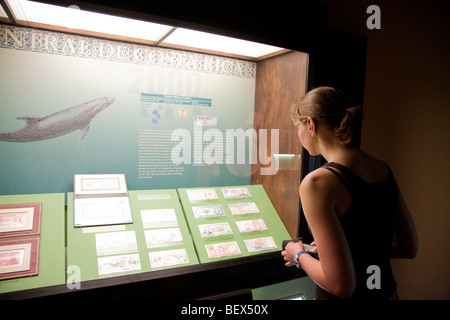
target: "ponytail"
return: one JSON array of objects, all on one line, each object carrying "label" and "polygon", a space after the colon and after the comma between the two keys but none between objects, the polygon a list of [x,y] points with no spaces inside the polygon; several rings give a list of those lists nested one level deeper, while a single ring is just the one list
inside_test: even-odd
[{"label": "ponytail", "polygon": [[358,147],[360,143],[361,130],[362,118],[362,106],[354,106],[356,107],[351,107],[346,110],[343,118],[339,126],[334,129],[334,133],[345,146],[354,147]]},{"label": "ponytail", "polygon": [[310,91],[303,97],[294,103],[292,107],[292,116],[294,124],[298,125],[305,122],[307,117],[310,117],[321,122],[333,131],[343,145],[351,147],[358,147],[360,142],[362,115],[362,106],[351,106],[346,94],[337,89],[330,87],[319,87]]}]

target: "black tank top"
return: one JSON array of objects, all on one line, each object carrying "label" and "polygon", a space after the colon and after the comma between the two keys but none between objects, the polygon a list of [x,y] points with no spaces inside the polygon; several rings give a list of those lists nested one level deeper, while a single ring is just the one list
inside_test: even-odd
[{"label": "black tank top", "polygon": [[[394,225],[396,217],[399,194],[398,186],[390,169],[386,164],[389,174],[387,179],[378,183],[368,183],[355,174],[345,166],[336,163],[330,162],[322,166],[335,174],[350,193],[352,201],[349,209],[339,220],[346,236],[353,260],[356,274],[356,287],[351,299],[389,299],[395,291],[397,286],[392,273],[390,262]],[[337,297],[318,286],[316,290],[316,299],[337,299]],[[341,171],[339,172],[333,169],[335,168]],[[380,288],[377,288],[378,283]]]}]

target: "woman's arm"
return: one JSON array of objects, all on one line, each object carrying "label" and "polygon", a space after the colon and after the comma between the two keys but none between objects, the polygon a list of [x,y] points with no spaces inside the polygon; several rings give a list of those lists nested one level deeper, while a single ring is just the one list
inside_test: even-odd
[{"label": "woman's arm", "polygon": [[[300,187],[300,195],[305,216],[314,238],[316,246],[320,256],[320,261],[306,254],[302,254],[299,258],[300,265],[316,283],[331,293],[343,298],[349,298],[352,294],[356,285],[356,280],[353,262],[348,244],[344,233],[338,219],[335,209],[335,203],[334,199],[335,195],[336,179],[331,175],[322,170],[318,170],[308,175],[303,181]],[[292,259],[304,246],[300,243],[291,243],[286,246],[286,252],[285,259]]]},{"label": "woman's arm", "polygon": [[415,257],[418,251],[418,239],[416,230],[415,225],[409,210],[405,202],[403,197],[400,192],[398,204],[397,217],[396,222],[394,226],[394,234],[392,250],[391,255],[392,258],[409,258],[411,259]]}]

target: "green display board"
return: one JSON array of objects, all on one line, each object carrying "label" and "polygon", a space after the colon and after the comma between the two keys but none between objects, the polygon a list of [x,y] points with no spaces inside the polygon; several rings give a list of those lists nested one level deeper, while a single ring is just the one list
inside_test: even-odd
[{"label": "green display board", "polygon": [[246,256],[280,250],[282,241],[291,238],[266,193],[262,185],[245,185],[243,186],[204,188],[182,188],[178,189],[179,194],[192,235],[200,262],[207,262]]},{"label": "green display board", "polygon": [[64,284],[65,282],[65,255],[64,212],[65,198],[62,192],[57,194],[40,194],[18,195],[0,196],[0,204],[14,204],[37,203],[42,203],[39,257],[38,275],[33,276],[2,280],[0,282],[0,293],[12,292]]},{"label": "green display board", "polygon": [[74,228],[73,193],[68,193],[67,201],[68,205],[67,236],[67,255],[68,267],[74,266],[74,270],[79,270],[80,275],[79,280],[83,281],[135,273],[151,271],[197,264],[198,260],[175,188],[174,189],[129,191],[129,195],[133,220],[132,224]]},{"label": "green display board", "polygon": [[[125,224],[82,227],[74,227],[74,200],[73,193],[68,193],[66,200],[63,194],[49,194],[0,196],[0,204],[42,203],[41,232],[38,275],[0,281],[0,294],[17,291],[66,284],[69,289],[76,288],[85,281],[205,263],[281,250],[282,240],[289,239],[289,235],[268,197],[261,185],[242,185],[244,186],[167,189],[128,191],[133,221]],[[67,201],[67,211],[65,216],[64,206]]]}]

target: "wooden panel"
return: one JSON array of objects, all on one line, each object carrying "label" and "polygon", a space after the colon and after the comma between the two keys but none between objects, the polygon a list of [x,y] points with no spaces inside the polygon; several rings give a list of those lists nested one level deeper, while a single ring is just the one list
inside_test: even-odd
[{"label": "wooden panel", "polygon": [[[259,129],[267,129],[267,142],[265,146],[258,142],[258,152],[263,151],[269,156],[273,153],[286,154],[291,154],[296,156],[281,159],[279,170],[274,175],[262,175],[260,169],[271,165],[262,165],[258,156],[258,162],[252,166],[252,184],[262,184],[292,238],[297,236],[299,200],[298,190],[300,179],[300,158],[302,147],[297,135],[297,131],[292,122],[290,109],[293,101],[305,94],[307,77],[308,54],[299,52],[290,52],[285,54],[258,62],[257,67],[255,103],[254,128],[259,134]],[[279,129],[279,143],[278,152],[270,150],[274,142],[270,140],[270,133],[272,129]],[[259,150],[259,148],[267,148],[267,150]],[[258,134],[258,139],[262,135]]]}]

